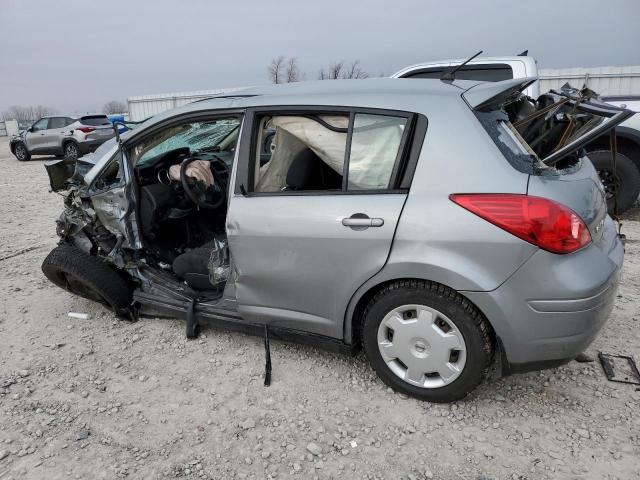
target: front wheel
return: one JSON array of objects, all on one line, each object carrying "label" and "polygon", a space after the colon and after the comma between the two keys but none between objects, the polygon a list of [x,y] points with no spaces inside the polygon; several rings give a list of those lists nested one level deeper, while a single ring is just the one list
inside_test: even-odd
[{"label": "front wheel", "polygon": [[483,381],[493,358],[493,344],[488,324],[480,313],[469,301],[453,290],[431,282],[415,280],[404,280],[391,283],[375,295],[366,308],[362,335],[365,352],[372,366],[383,381],[395,390],[417,398],[433,402],[450,402],[463,398]]},{"label": "front wheel", "polygon": [[79,296],[101,303],[119,313],[127,309],[132,302],[132,288],[128,281],[117,271],[97,257],[86,254],[75,247],[67,244],[61,244],[54,248],[44,260],[42,266],[42,271],[48,279],[58,286]]},{"label": "front wheel", "polygon": [[19,161],[28,161],[31,157],[25,145],[21,143],[19,143],[15,146],[14,150],[14,154]]}]

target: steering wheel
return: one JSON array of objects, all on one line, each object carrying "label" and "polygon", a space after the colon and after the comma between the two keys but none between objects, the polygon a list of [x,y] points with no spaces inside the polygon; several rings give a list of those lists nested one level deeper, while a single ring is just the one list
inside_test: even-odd
[{"label": "steering wheel", "polygon": [[200,208],[205,209],[215,209],[220,207],[226,199],[226,193],[224,189],[222,189],[222,194],[217,202],[209,202],[206,198],[206,194],[205,189],[199,188],[198,183],[202,182],[195,181],[186,175],[187,166],[197,158],[187,158],[181,163],[180,172],[180,180],[185,193],[190,200]]}]

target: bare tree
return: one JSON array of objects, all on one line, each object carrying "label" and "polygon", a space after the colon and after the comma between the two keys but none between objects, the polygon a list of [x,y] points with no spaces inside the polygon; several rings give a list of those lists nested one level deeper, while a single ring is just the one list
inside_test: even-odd
[{"label": "bare tree", "polygon": [[319,80],[332,80],[341,78],[344,62],[340,61],[331,63],[329,67],[325,70],[323,66],[319,73]]},{"label": "bare tree", "polygon": [[55,114],[57,110],[40,105],[34,106],[24,106],[14,105],[2,113],[3,120],[16,120],[22,124],[34,121],[44,116]]},{"label": "bare tree", "polygon": [[354,60],[347,68],[344,61],[338,61],[331,63],[329,67],[326,70],[324,67],[320,70],[318,79],[323,80],[346,79],[358,79],[367,78],[368,74],[360,67],[359,60]]},{"label": "bare tree", "polygon": [[103,113],[107,114],[107,115],[111,114],[115,114],[124,113],[127,111],[127,105],[119,101],[113,100],[106,103],[103,107]]},{"label": "bare tree", "polygon": [[286,69],[286,82],[288,83],[297,82],[302,80],[303,75],[300,71],[296,57],[291,57],[288,61]]},{"label": "bare tree", "polygon": [[37,119],[48,115],[53,115],[57,113],[57,110],[52,108],[40,105],[36,105],[38,106],[34,106],[30,107],[32,116],[33,119]]},{"label": "bare tree", "polygon": [[361,68],[359,64],[359,60],[356,60],[351,63],[349,69],[343,72],[341,78],[346,79],[359,79],[368,78],[369,74]]},{"label": "bare tree", "polygon": [[270,81],[275,84],[283,83],[285,78],[282,71],[285,63],[285,56],[280,56],[273,59],[272,60],[268,68],[268,73]]}]

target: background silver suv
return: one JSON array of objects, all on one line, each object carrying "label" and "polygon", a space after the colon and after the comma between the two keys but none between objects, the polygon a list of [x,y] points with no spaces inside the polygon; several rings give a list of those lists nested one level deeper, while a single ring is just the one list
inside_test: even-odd
[{"label": "background silver suv", "polygon": [[114,136],[113,128],[106,115],[88,115],[77,118],[57,115],[40,118],[29,128],[23,131],[17,136],[11,139],[9,147],[18,160],[23,161],[29,160],[32,155],[53,155],[70,158],[76,158],[80,155],[95,151],[100,145]]},{"label": "background silver suv", "polygon": [[[337,351],[355,352],[361,344],[378,375],[396,390],[431,401],[450,401],[463,397],[481,382],[497,358],[504,374],[560,365],[583,351],[596,336],[613,307],[623,259],[623,246],[606,208],[604,192],[592,163],[580,153],[590,134],[613,128],[633,112],[565,93],[558,94],[562,118],[578,127],[573,135],[562,135],[562,145],[543,143],[537,153],[518,132],[526,126],[525,116],[539,111],[518,93],[536,79],[498,82],[376,79],[299,83],[242,91],[242,96],[213,98],[158,115],[95,152],[91,165],[81,158],[73,174],[62,161],[48,165],[52,191],[67,190],[57,230],[61,242],[42,263],[43,272],[56,285],[129,315],[185,317],[188,338],[197,337],[197,324],[208,320],[233,329],[321,345]],[[198,183],[188,173],[192,165],[210,169]]]}]

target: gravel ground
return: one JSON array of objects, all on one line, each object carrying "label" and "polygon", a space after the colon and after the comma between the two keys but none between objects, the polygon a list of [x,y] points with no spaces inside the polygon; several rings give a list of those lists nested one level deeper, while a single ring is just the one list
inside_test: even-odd
[{"label": "gravel ground", "polygon": [[[119,321],[106,309],[56,288],[41,275],[40,263],[56,241],[54,221],[61,209],[61,199],[49,192],[41,157],[22,164],[9,155],[7,141],[0,139],[0,226],[0,258],[29,246],[35,249],[0,262],[0,479],[109,478],[234,478],[493,479],[640,479],[640,392],[637,386],[608,382],[598,363],[571,363],[558,369],[495,380],[478,388],[467,400],[450,405],[428,404],[393,393],[380,382],[361,355],[353,359],[305,347],[273,342],[272,347],[274,370],[272,387],[263,387],[264,352],[261,339],[207,329],[198,341],[186,341],[182,320],[145,319],[135,323]],[[640,208],[634,209],[623,222],[628,241],[624,276],[614,311],[603,332],[587,352],[593,356],[599,351],[632,355],[640,361]],[[67,317],[69,312],[88,313],[86,320]]]}]

